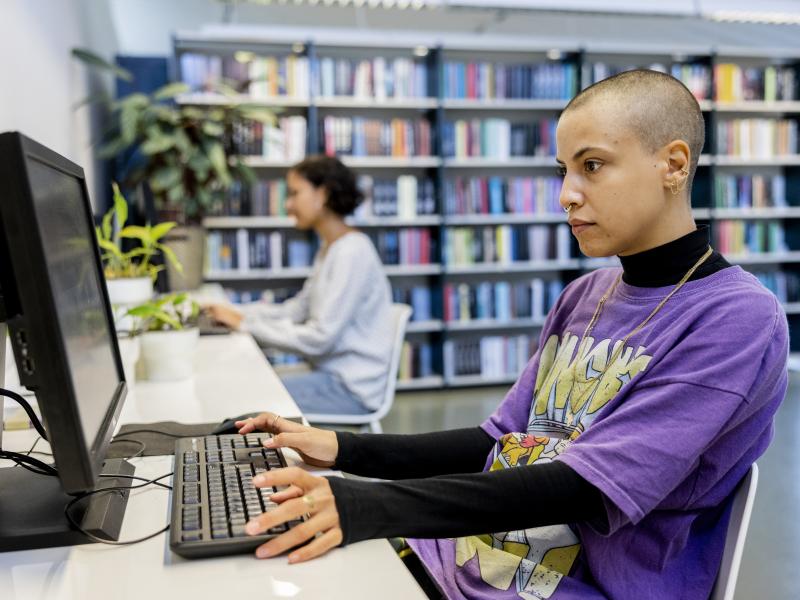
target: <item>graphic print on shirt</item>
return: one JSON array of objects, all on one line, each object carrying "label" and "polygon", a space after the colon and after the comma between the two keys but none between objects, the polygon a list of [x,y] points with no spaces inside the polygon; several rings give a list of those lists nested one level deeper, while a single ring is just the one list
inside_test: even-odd
[{"label": "graphic print on shirt", "polygon": [[[579,337],[566,331],[562,338],[554,334],[548,338],[541,350],[527,432],[505,434],[495,446],[493,463],[490,471],[551,461],[565,450],[571,442],[590,426],[599,411],[631,380],[648,366],[653,357],[645,354],[645,347],[619,349],[622,342],[605,339],[595,345],[592,337],[585,339],[576,353]],[[483,582],[499,590],[508,590],[514,582],[518,596],[527,600],[547,599],[555,592],[562,578],[569,573],[580,550],[579,539],[568,525],[555,525],[518,531],[490,534],[456,539],[456,563],[459,568],[475,558]],[[535,511],[536,501],[532,497],[531,506]],[[607,364],[619,352],[612,365]]]}]

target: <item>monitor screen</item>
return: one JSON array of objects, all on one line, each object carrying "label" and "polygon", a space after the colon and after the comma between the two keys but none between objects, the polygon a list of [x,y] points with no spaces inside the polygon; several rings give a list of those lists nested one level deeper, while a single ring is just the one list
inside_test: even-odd
[{"label": "monitor screen", "polygon": [[77,412],[86,439],[93,441],[97,435],[120,380],[115,364],[112,349],[112,336],[105,314],[105,308],[99,276],[94,263],[93,233],[85,219],[83,192],[81,182],[37,161],[30,161],[29,168],[32,196],[45,257],[47,274],[54,299],[58,307],[56,315],[62,333],[68,367],[77,403]]},{"label": "monitor screen", "polygon": [[35,391],[63,490],[68,493],[82,492],[95,487],[126,392],[126,387],[94,229],[94,223],[82,168],[19,133],[0,133],[0,286],[2,290],[2,313],[7,324],[22,385]]}]

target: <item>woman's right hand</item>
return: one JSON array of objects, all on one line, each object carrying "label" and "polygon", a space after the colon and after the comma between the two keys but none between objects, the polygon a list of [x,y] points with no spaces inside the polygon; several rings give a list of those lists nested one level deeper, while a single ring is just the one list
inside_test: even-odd
[{"label": "woman's right hand", "polygon": [[266,448],[290,448],[296,451],[308,465],[319,467],[332,467],[338,454],[338,442],[335,432],[302,425],[288,420],[270,412],[264,412],[256,417],[234,423],[239,429],[238,434],[246,434],[256,431],[264,431],[274,435],[263,443]]}]

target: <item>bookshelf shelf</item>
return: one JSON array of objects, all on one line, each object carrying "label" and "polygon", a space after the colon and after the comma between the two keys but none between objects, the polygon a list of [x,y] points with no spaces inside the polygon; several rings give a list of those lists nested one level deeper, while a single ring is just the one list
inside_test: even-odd
[{"label": "bookshelf shelf", "polygon": [[775,252],[756,254],[752,254],[726,255],[727,260],[732,263],[743,265],[758,264],[800,263],[800,251],[789,251],[787,252]]},{"label": "bookshelf shelf", "polygon": [[243,162],[247,165],[253,168],[289,169],[290,168],[299,161],[285,160],[287,159],[268,158],[257,156],[243,156]]},{"label": "bookshelf shelf", "polygon": [[697,219],[706,220],[711,218],[711,213],[712,213],[711,209],[693,209],[692,212],[694,218]]},{"label": "bookshelf shelf", "polygon": [[176,97],[176,103],[180,105],[199,106],[231,106],[245,104],[249,105],[276,108],[307,108],[310,104],[308,98],[297,98],[288,96],[268,98],[259,98],[244,94],[235,96],[231,96],[215,93],[192,93],[190,94],[183,94]]},{"label": "bookshelf shelf", "polygon": [[582,268],[587,269],[594,269],[614,267],[619,267],[620,263],[619,259],[615,257],[603,257],[601,258],[585,258],[581,259]]},{"label": "bookshelf shelf", "polygon": [[504,100],[500,99],[488,100],[462,99],[444,99],[442,102],[442,108],[449,110],[474,110],[478,111],[503,110],[532,111],[558,111],[563,110],[568,101],[564,100],[522,100],[508,99]]},{"label": "bookshelf shelf", "polygon": [[714,164],[718,166],[730,167],[759,166],[800,166],[800,155],[779,155],[772,157],[759,158],[718,155],[713,158]]},{"label": "bookshelf shelf", "polygon": [[708,154],[701,154],[698,160],[698,166],[710,166],[713,162],[713,156]]},{"label": "bookshelf shelf", "polygon": [[531,262],[505,263],[489,263],[477,264],[466,266],[446,266],[444,271],[446,275],[466,275],[479,274],[502,273],[512,272],[516,273],[573,270],[579,269],[581,265],[580,261],[576,259],[559,261],[554,260]]},{"label": "bookshelf shelf", "polygon": [[438,101],[434,98],[411,98],[378,100],[373,98],[343,97],[319,97],[315,99],[314,104],[320,108],[341,108],[364,109],[379,109],[394,110],[398,109],[409,110],[428,110],[438,107]]},{"label": "bookshelf shelf", "polygon": [[238,217],[228,216],[221,216],[219,217],[206,217],[203,221],[203,225],[208,229],[237,229],[241,228],[252,229],[284,229],[293,228],[295,224],[295,219],[291,217],[253,216],[242,216]]},{"label": "bookshelf shelf", "polygon": [[363,157],[357,156],[339,156],[344,164],[352,168],[361,169],[383,168],[390,169],[425,168],[432,168],[440,166],[442,162],[440,158],[434,156],[428,157],[379,157],[367,156]]},{"label": "bookshelf shelf", "polygon": [[434,227],[442,225],[442,218],[437,215],[422,215],[411,218],[387,217],[374,217],[367,219],[359,219],[351,218],[347,219],[347,223],[356,227],[372,228],[377,227],[381,228],[408,227]]},{"label": "bookshelf shelf", "polygon": [[210,281],[254,281],[300,279],[306,279],[311,273],[311,267],[287,268],[278,269],[253,269],[245,271],[234,270],[226,271],[210,271],[206,273],[205,278]]},{"label": "bookshelf shelf", "polygon": [[459,158],[446,158],[444,164],[445,168],[551,168],[555,169],[557,164],[554,156],[535,156],[533,157],[512,157],[504,159],[500,158],[467,157]]},{"label": "bookshelf shelf", "polygon": [[544,319],[515,319],[508,321],[501,321],[493,319],[481,319],[483,320],[457,321],[445,322],[444,327],[445,331],[491,331],[515,329],[527,329],[540,328],[544,323]]},{"label": "bookshelf shelf", "polygon": [[783,308],[787,314],[800,314],[800,302],[796,302],[792,303],[783,303]]},{"label": "bookshelf shelf", "polygon": [[443,331],[443,322],[440,320],[428,320],[426,321],[410,321],[407,326],[406,333],[428,333]]},{"label": "bookshelf shelf", "polygon": [[404,380],[398,380],[396,387],[396,391],[403,391],[436,388],[442,387],[444,383],[444,378],[440,376],[432,376],[428,377],[424,377]]},{"label": "bookshelf shelf", "polygon": [[437,264],[432,264],[428,265],[385,265],[384,269],[388,277],[424,276],[437,275],[443,271],[441,265]]},{"label": "bookshelf shelf", "polygon": [[488,377],[481,375],[461,375],[448,378],[444,381],[449,385],[455,387],[464,387],[482,385],[502,385],[511,384],[515,382],[518,377],[509,375],[497,377]]},{"label": "bookshelf shelf", "polygon": [[800,218],[800,207],[775,207],[771,208],[743,208],[723,209],[721,208],[713,209],[713,215],[715,219],[777,219]]},{"label": "bookshelf shelf", "polygon": [[698,103],[700,107],[701,111],[706,112],[712,111],[713,110],[715,105],[713,101],[709,100],[699,100]]},{"label": "bookshelf shelf", "polygon": [[777,114],[796,113],[800,113],[800,101],[777,101],[773,102],[755,101],[747,101],[745,102],[734,102],[730,103],[716,102],[714,106],[715,110],[719,112],[730,112],[743,113],[747,112],[758,113],[772,113]]},{"label": "bookshelf shelf", "polygon": [[562,223],[566,221],[566,217],[564,213],[547,214],[526,214],[517,213],[513,214],[486,214],[458,215],[444,216],[443,226],[475,226],[497,224],[529,224]]}]

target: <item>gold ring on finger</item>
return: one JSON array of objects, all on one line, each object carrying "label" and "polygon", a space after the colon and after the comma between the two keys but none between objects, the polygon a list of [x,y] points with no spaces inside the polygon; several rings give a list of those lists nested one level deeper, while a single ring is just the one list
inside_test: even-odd
[{"label": "gold ring on finger", "polygon": [[302,498],[303,502],[305,503],[308,508],[308,512],[313,512],[315,509],[315,502],[312,496],[308,495],[303,495]]},{"label": "gold ring on finger", "polygon": [[280,417],[281,416],[276,414],[271,424],[270,423],[270,428],[273,432],[275,429],[275,425]]}]

